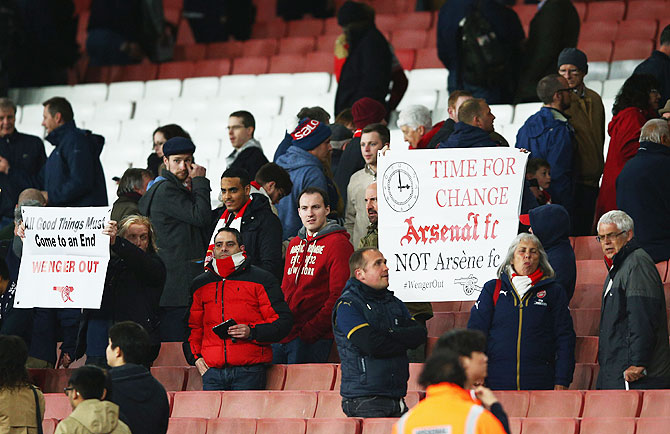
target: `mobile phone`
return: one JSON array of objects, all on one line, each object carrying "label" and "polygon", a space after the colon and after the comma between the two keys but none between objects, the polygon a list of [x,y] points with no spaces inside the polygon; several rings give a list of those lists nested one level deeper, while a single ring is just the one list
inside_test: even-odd
[{"label": "mobile phone", "polygon": [[231,338],[228,333],[228,329],[232,326],[237,324],[234,319],[228,319],[217,325],[212,328],[212,330],[218,337],[222,339]]}]

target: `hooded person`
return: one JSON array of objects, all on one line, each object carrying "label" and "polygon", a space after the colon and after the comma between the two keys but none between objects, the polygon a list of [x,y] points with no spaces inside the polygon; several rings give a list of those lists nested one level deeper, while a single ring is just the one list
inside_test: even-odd
[{"label": "hooded person", "polygon": [[569,240],[570,218],[564,207],[554,204],[548,204],[529,210],[528,214],[524,214],[520,216],[521,223],[532,228],[532,233],[538,237],[545,249],[550,263],[556,274],[555,279],[564,289],[568,300],[573,297],[576,281],[576,262],[574,252]]},{"label": "hooded person", "polygon": [[302,225],[297,211],[299,194],[307,187],[318,187],[325,191],[328,190],[328,180],[325,170],[325,165],[329,163],[332,148],[330,144],[331,130],[328,125],[313,119],[304,118],[291,134],[292,142],[286,153],[277,158],[277,164],[285,169],[289,174],[293,187],[291,193],[281,199],[277,207],[282,226],[284,240],[294,237]]}]

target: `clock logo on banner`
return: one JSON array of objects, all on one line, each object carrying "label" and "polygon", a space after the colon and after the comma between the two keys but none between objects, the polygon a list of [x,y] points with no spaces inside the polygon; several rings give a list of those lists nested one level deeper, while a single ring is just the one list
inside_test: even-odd
[{"label": "clock logo on banner", "polygon": [[419,187],[418,178],[415,171],[409,164],[402,162],[397,162],[390,165],[385,171],[382,182],[383,186],[384,197],[389,206],[397,212],[404,212],[410,210],[415,204],[418,198],[419,192]]}]

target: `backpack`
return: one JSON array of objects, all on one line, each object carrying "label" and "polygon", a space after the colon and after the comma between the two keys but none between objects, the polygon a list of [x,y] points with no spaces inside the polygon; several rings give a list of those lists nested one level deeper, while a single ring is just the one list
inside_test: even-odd
[{"label": "backpack", "polygon": [[498,38],[490,23],[480,12],[480,0],[478,0],[470,11],[459,23],[459,45],[461,82],[459,87],[463,88],[463,82],[470,84],[489,88],[499,86],[502,80],[507,62],[507,53],[503,43]]}]

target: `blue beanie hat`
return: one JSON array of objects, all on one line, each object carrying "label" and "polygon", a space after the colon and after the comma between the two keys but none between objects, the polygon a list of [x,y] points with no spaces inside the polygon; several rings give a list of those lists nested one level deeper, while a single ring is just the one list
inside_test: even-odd
[{"label": "blue beanie hat", "polygon": [[557,67],[559,70],[562,65],[567,64],[575,65],[579,70],[585,74],[588,73],[588,67],[587,58],[586,54],[582,51],[576,48],[566,48],[561,51],[558,58]]},{"label": "blue beanie hat", "polygon": [[331,136],[331,130],[328,125],[312,119],[306,118],[302,118],[295,130],[291,133],[292,141],[292,145],[307,151],[313,150]]},{"label": "blue beanie hat", "polygon": [[167,157],[171,155],[186,154],[194,154],[196,147],[190,139],[182,137],[173,137],[165,142],[163,145],[163,154]]}]

